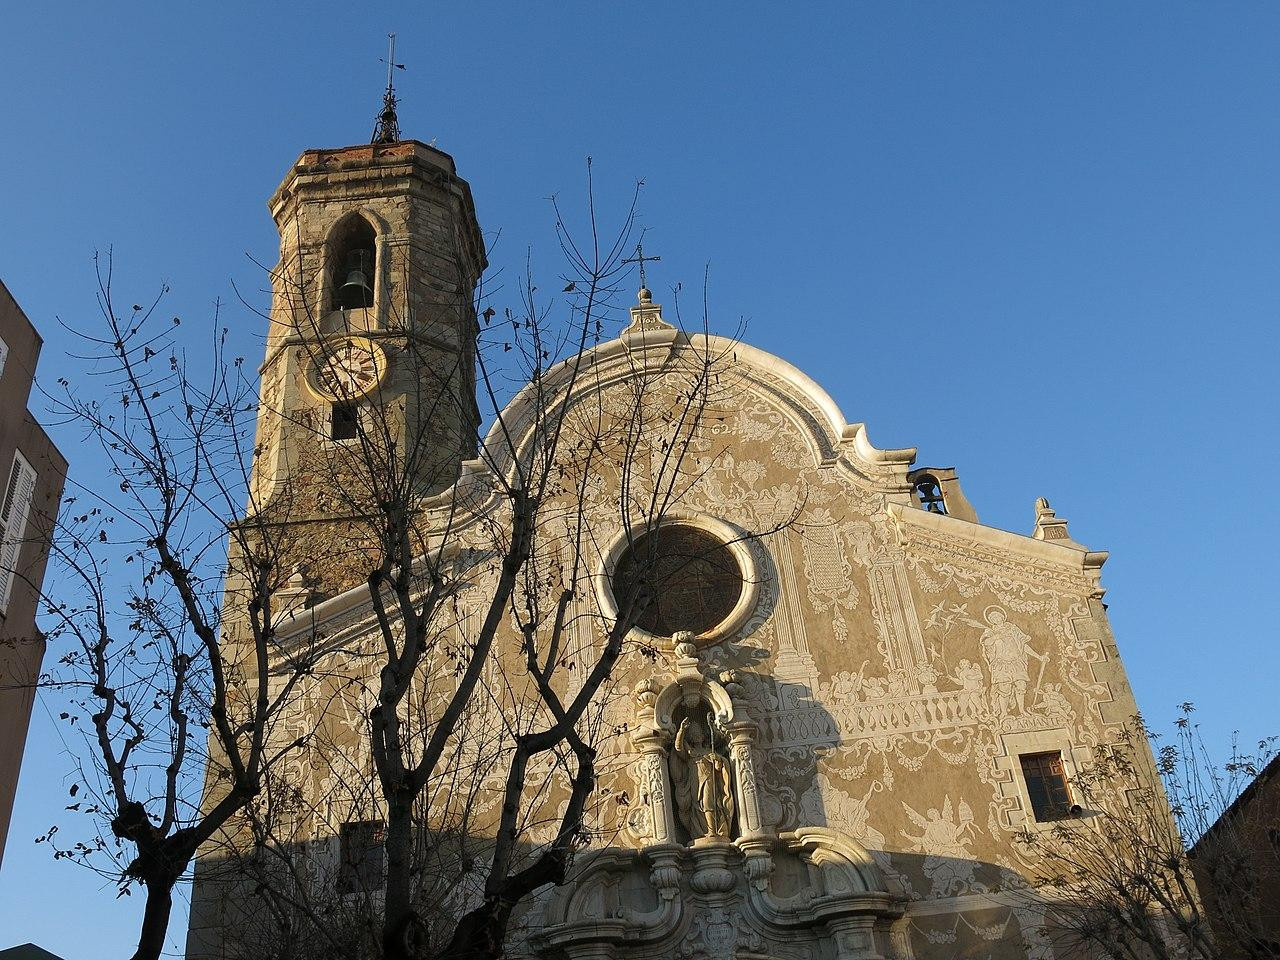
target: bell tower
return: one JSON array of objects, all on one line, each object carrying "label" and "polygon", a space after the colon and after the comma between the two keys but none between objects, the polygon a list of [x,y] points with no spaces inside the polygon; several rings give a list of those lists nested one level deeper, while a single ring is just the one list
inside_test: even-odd
[{"label": "bell tower", "polygon": [[[474,455],[479,418],[475,393],[475,353],[478,328],[472,297],[487,262],[469,185],[458,176],[452,157],[429,145],[407,140],[304,152],[268,203],[280,234],[280,261],[273,274],[273,295],[265,359],[260,369],[261,393],[250,510],[271,512],[290,522],[315,521],[323,526],[359,510],[360,477],[373,463],[382,477],[424,497],[446,488],[456,479],[461,463]],[[326,592],[350,586],[336,570],[320,586]]]}]

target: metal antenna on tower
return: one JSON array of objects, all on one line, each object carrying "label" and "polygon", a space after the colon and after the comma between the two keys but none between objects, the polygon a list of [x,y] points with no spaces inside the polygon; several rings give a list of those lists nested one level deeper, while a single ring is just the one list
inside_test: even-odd
[{"label": "metal antenna on tower", "polygon": [[383,101],[383,108],[376,121],[371,141],[373,143],[394,143],[400,141],[400,134],[396,109],[398,101],[394,91],[393,69],[406,69],[404,64],[395,62],[395,33],[388,33],[389,49],[388,56],[384,62],[387,64],[387,84]]}]

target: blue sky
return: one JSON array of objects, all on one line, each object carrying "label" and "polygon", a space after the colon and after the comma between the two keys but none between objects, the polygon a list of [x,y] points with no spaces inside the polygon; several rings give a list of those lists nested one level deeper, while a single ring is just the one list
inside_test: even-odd
[{"label": "blue sky", "polygon": [[[121,299],[140,300],[167,281],[172,311],[194,320],[263,279],[246,254],[271,262],[277,242],[264,202],[302,149],[366,141],[379,102],[385,33],[398,31],[403,132],[449,151],[473,186],[482,227],[501,236],[494,260],[516,269],[528,245],[548,271],[556,267],[547,195],[580,198],[585,156],[592,155],[605,206],[622,202],[635,178],[645,178],[641,210],[658,301],[679,281],[695,287],[710,262],[714,318],[725,332],[747,318],[747,339],[805,369],[880,446],[919,446],[921,464],[955,465],[983,522],[1029,533],[1035,496],[1048,496],[1080,542],[1113,553],[1104,573],[1113,624],[1140,705],[1159,725],[1182,699],[1195,699],[1211,741],[1279,731],[1273,543],[1280,531],[1276,434],[1280,253],[1280,4],[1184,3],[509,3],[107,4],[50,2],[8,8],[0,41],[5,141],[0,160],[0,275],[46,338],[42,377],[60,376],[67,342],[55,319],[93,320],[93,250],[114,247]],[[38,703],[0,884],[0,947],[32,939],[72,960],[130,954],[139,903],[114,903],[112,887],[31,843],[58,816],[68,764],[49,718],[59,708],[53,695]],[[253,356],[262,322],[236,304],[224,315]],[[73,436],[55,431],[81,480],[93,475]]]}]

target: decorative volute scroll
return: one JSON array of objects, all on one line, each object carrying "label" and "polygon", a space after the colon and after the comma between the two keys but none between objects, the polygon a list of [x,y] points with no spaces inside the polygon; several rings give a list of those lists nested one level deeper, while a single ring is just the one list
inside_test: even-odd
[{"label": "decorative volute scroll", "polygon": [[777,927],[801,927],[826,924],[840,940],[854,941],[858,947],[839,951],[839,957],[874,956],[874,930],[885,918],[901,914],[903,897],[890,892],[886,879],[865,848],[829,829],[805,826],[779,837],[778,848],[807,868],[811,879],[810,885],[784,898],[771,891],[767,878],[756,878],[750,886],[749,895],[759,914]]},{"label": "decorative volute scroll", "polygon": [[642,803],[629,823],[629,835],[639,849],[612,849],[582,854],[578,872],[552,894],[533,945],[542,955],[557,960],[616,958],[620,960],[768,960],[775,957],[822,956],[842,960],[907,960],[893,923],[902,916],[905,897],[890,886],[869,853],[859,843],[823,827],[802,827],[779,836],[763,824],[761,788],[753,759],[758,727],[744,709],[745,690],[731,672],[707,676],[690,633],[673,635],[674,662],[636,685],[635,772]]}]

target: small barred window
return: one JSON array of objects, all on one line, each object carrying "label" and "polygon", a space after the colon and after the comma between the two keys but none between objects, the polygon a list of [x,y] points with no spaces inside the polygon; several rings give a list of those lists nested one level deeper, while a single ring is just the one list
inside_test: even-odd
[{"label": "small barred window", "polygon": [[359,821],[342,824],[339,831],[340,857],[338,881],[339,892],[346,893],[368,892],[379,889],[384,885],[384,824],[380,821]]},{"label": "small barred window", "polygon": [[359,434],[359,411],[357,405],[350,403],[339,403],[333,405],[331,412],[331,429],[330,438],[336,441],[356,439]]}]

